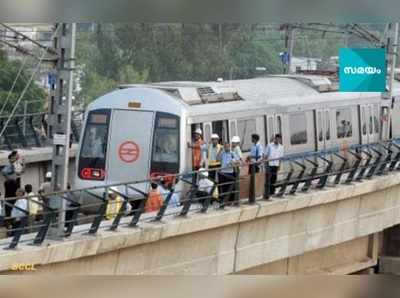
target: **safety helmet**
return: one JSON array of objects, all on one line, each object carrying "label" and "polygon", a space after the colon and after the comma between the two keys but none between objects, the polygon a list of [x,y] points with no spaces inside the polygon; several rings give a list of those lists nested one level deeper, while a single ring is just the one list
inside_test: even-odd
[{"label": "safety helmet", "polygon": [[216,135],[215,133],[211,135],[211,139],[218,139],[219,141],[219,137],[217,133]]},{"label": "safety helmet", "polygon": [[240,137],[238,136],[233,136],[231,140],[231,143],[240,143]]},{"label": "safety helmet", "polygon": [[209,175],[208,170],[207,172],[205,168],[200,168],[199,170],[199,174],[203,176],[204,177],[208,177]]},{"label": "safety helmet", "polygon": [[199,128],[198,127],[195,131],[196,134],[202,135],[202,130]]},{"label": "safety helmet", "polygon": [[46,179],[51,179],[52,177],[52,172],[48,171],[45,176]]}]

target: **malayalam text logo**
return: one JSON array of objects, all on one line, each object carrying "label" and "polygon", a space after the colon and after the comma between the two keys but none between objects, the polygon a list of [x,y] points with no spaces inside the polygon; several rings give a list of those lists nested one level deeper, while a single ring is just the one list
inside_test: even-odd
[{"label": "malayalam text logo", "polygon": [[386,89],[386,67],[385,50],[378,48],[367,48],[363,49],[345,48],[341,48],[339,56],[339,90],[345,92],[384,92]]}]

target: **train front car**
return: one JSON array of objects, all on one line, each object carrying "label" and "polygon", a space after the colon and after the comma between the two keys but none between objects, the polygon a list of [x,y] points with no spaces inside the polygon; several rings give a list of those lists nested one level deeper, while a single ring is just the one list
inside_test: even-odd
[{"label": "train front car", "polygon": [[[152,88],[140,87],[133,87],[114,91],[99,98],[89,105],[86,115],[84,129],[79,148],[77,163],[77,173],[75,179],[75,188],[83,188],[101,185],[145,180],[152,176],[175,173],[179,173],[182,169],[185,151],[184,145],[184,106],[181,101],[164,91]],[[98,203],[98,199],[90,195],[82,195],[84,205]],[[147,193],[147,183],[134,184],[139,189]],[[101,196],[104,189],[94,192]],[[118,191],[127,192],[126,188],[122,188]],[[86,208],[87,211],[95,208]]]}]

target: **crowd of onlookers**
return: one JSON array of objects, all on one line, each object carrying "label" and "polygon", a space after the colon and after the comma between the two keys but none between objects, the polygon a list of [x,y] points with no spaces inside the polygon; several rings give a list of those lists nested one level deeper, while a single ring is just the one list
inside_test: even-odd
[{"label": "crowd of onlookers", "polygon": [[230,203],[238,204],[237,200],[239,189],[239,177],[244,167],[248,167],[247,175],[253,171],[258,174],[266,164],[266,170],[270,195],[274,194],[275,190],[273,185],[276,181],[278,173],[281,163],[279,159],[283,157],[284,153],[281,137],[278,133],[271,142],[264,147],[260,142],[260,138],[258,134],[252,134],[251,139],[252,145],[245,159],[241,149],[241,140],[239,136],[233,136],[229,142],[223,142],[218,134],[212,133],[209,145],[204,141],[202,130],[198,127],[194,132],[194,137],[193,141],[188,143],[188,148],[192,150],[192,162],[193,170],[198,172],[194,177],[193,183],[197,186],[196,195],[200,203],[205,203],[205,198],[210,197],[214,200],[219,202],[221,208]]},{"label": "crowd of onlookers", "polygon": [[51,192],[51,172],[46,173],[46,179],[35,194],[32,184],[28,184],[22,185],[22,181],[21,177],[25,170],[25,163],[23,158],[16,149],[8,155],[8,164],[3,167],[1,173],[4,178],[4,196],[2,196],[0,204],[0,214],[1,224],[9,229],[11,234],[20,226],[22,219],[26,218],[30,221],[34,221],[40,219],[43,208],[43,203],[39,196],[42,194]]}]

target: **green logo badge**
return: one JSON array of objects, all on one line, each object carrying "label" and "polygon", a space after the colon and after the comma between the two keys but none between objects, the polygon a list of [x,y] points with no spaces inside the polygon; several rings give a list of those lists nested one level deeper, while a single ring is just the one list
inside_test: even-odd
[{"label": "green logo badge", "polygon": [[386,75],[387,71],[386,68],[385,49],[371,48],[341,48],[339,54],[339,89],[343,92],[384,92],[386,89]]}]

